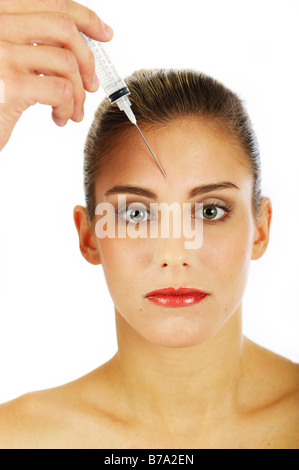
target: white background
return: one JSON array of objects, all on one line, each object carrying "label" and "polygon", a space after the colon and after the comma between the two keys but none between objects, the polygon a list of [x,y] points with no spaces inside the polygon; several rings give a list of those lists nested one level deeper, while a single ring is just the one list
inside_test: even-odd
[{"label": "white background", "polygon": [[[246,293],[243,299],[244,333],[255,342],[295,362],[299,362],[298,329],[299,305],[298,282],[299,277],[298,148],[298,110],[299,106],[298,29],[299,2],[295,0],[220,0],[198,1],[152,0],[148,2],[133,0],[81,1],[115,29],[114,39],[105,45],[107,52],[123,77],[140,68],[172,67],[197,69],[217,78],[234,91],[243,99],[251,117],[260,144],[262,161],[263,193],[272,199],[273,215],[269,246],[261,260],[252,261]],[[38,104],[26,111],[15,127],[11,139],[0,155],[0,403],[30,391],[57,386],[81,376],[110,359],[117,350],[113,306],[101,267],[88,264],[80,253],[77,233],[73,219],[73,207],[77,204],[84,205],[83,182],[83,147],[96,107],[106,95],[100,90],[87,96],[84,121],[78,124],[70,121],[64,129],[53,124],[50,106]]]}]

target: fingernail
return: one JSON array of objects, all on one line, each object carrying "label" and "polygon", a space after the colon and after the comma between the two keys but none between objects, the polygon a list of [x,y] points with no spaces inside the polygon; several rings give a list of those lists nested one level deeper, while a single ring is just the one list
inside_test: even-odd
[{"label": "fingernail", "polygon": [[99,80],[96,74],[95,74],[93,78],[92,83],[91,85],[92,89],[97,90],[99,86]]},{"label": "fingernail", "polygon": [[60,127],[64,127],[68,121],[68,119],[66,120],[57,119],[57,122]]},{"label": "fingernail", "polygon": [[113,29],[102,20],[103,30],[105,35],[107,39],[111,39],[112,38],[114,33],[113,34]]}]

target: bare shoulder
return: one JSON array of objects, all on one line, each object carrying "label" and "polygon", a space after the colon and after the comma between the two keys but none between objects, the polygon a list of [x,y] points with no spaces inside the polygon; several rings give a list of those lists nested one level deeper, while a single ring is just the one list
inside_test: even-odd
[{"label": "bare shoulder", "polygon": [[[85,388],[88,388],[88,375],[69,383],[50,389],[27,393],[15,399],[0,405],[0,449],[8,449],[71,448],[92,446],[91,436],[96,436],[99,430],[98,423],[103,423],[103,415],[102,410],[86,399]],[[102,387],[98,387],[99,395]]]},{"label": "bare shoulder", "polygon": [[40,408],[39,397],[39,393],[36,392],[32,393],[28,393],[3,404],[0,405],[0,427],[1,431],[0,436],[0,449],[15,448],[22,448],[28,445],[34,447],[34,436],[36,433],[36,425]]},{"label": "bare shoulder", "polygon": [[249,414],[253,419],[257,418],[262,424],[261,429],[266,432],[273,447],[280,448],[299,448],[299,364],[294,362],[259,345],[246,338],[248,363],[250,368],[248,375],[250,378],[247,388],[247,395],[253,398],[246,403],[250,403]]},{"label": "bare shoulder", "polygon": [[54,429],[57,434],[64,421],[64,415],[67,413],[66,402],[63,398],[63,386],[56,389],[52,389],[27,393],[15,399],[0,405],[0,448],[4,449],[13,448],[40,448],[47,447],[51,440],[51,435]]},{"label": "bare shoulder", "polygon": [[251,373],[267,391],[272,391],[274,396],[283,398],[292,395],[296,395],[299,390],[299,364],[291,361],[291,360],[255,343],[247,338],[245,338],[247,349],[247,356],[251,365]]}]

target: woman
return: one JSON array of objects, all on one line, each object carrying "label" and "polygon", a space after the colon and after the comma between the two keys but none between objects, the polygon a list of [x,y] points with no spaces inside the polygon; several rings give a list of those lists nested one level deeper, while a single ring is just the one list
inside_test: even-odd
[{"label": "woman", "polygon": [[[258,146],[248,117],[238,97],[212,78],[190,70],[141,70],[126,80],[131,92],[132,109],[145,136],[168,176],[164,179],[136,130],[121,111],[105,99],[97,110],[85,147],[84,180],[86,207],[75,206],[74,215],[81,253],[88,262],[103,265],[108,288],[115,306],[118,350],[112,359],[84,377],[62,386],[25,395],[0,406],[1,434],[0,447],[54,448],[298,448],[298,365],[253,343],[242,334],[242,302],[251,260],[259,259],[267,249],[272,212],[269,198],[261,196],[261,179]],[[160,226],[165,219],[152,209],[152,203],[164,203],[168,206],[188,204],[183,220],[201,220],[202,242],[199,247],[186,249],[184,237],[151,237],[147,231],[150,223]],[[114,209],[105,220],[107,226],[131,230],[130,235],[106,237],[100,209],[107,203]],[[139,237],[132,236],[134,230],[139,230]],[[191,291],[180,294],[184,287]]]}]

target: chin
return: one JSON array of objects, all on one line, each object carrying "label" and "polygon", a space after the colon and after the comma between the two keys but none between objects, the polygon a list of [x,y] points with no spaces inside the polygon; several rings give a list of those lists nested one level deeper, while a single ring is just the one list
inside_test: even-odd
[{"label": "chin", "polygon": [[148,331],[146,337],[151,343],[164,347],[173,348],[186,348],[198,346],[208,340],[213,334],[210,329],[197,327],[199,328],[195,329],[194,325],[189,326],[183,325],[174,325],[168,327],[160,328],[158,332],[151,331],[150,337]]}]

